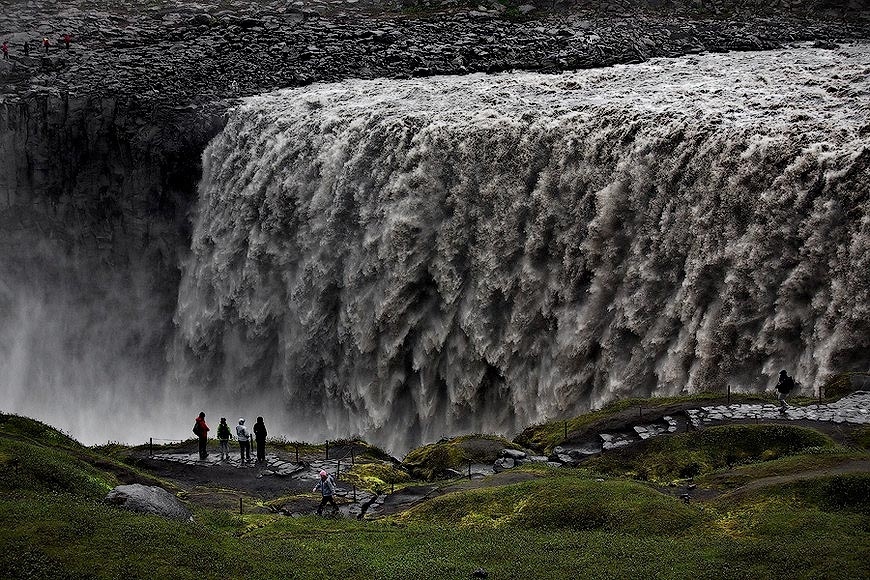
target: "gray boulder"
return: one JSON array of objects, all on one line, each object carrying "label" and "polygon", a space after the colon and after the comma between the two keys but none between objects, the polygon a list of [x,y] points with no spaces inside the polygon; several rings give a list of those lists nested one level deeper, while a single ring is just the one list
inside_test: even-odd
[{"label": "gray boulder", "polygon": [[157,515],[168,518],[189,521],[193,521],[191,512],[174,495],[159,487],[147,486],[139,484],[118,486],[109,492],[105,499],[106,503],[137,512]]},{"label": "gray boulder", "polygon": [[496,460],[493,466],[494,472],[498,473],[505,470],[514,468],[516,464],[515,460],[509,457],[504,457]]},{"label": "gray boulder", "polygon": [[525,452],[517,450],[511,449],[503,449],[501,452],[501,457],[510,458],[516,461],[517,460],[525,459],[528,456]]}]

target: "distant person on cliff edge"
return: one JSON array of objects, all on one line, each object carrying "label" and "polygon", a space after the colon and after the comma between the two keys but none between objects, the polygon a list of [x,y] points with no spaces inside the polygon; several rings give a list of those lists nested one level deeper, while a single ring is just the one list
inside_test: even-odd
[{"label": "distant person on cliff edge", "polygon": [[63,36],[63,40],[66,50],[70,50],[71,36],[69,33],[65,33]]},{"label": "distant person on cliff edge", "polygon": [[196,418],[193,430],[194,434],[196,434],[199,440],[199,453],[200,459],[206,459],[207,455],[206,446],[209,428],[205,420],[205,412],[200,412],[199,416]]},{"label": "distant person on cliff edge", "polygon": [[241,458],[242,463],[250,460],[250,435],[246,426],[245,425],[245,418],[240,418],[237,426],[236,427],[237,440],[239,441]]},{"label": "distant person on cliff edge", "polygon": [[50,43],[48,38],[44,37],[42,41],[43,46],[45,54],[49,54],[49,49]]},{"label": "distant person on cliff edge", "polygon": [[795,382],[791,376],[790,378],[785,370],[781,370],[776,388],[779,394],[778,399],[780,403],[780,412],[784,414],[788,406],[786,399],[787,397],[795,387]]},{"label": "distant person on cliff edge", "polygon": [[325,471],[321,470],[319,474],[320,478],[320,482],[313,489],[314,492],[321,491],[322,499],[317,511],[317,515],[322,515],[323,508],[329,503],[333,506],[333,512],[337,511],[338,507],[334,500],[333,496],[335,492],[336,486],[332,477]]},{"label": "distant person on cliff edge", "polygon": [[8,52],[9,52],[7,40],[2,43],[2,49],[3,57],[4,59],[8,59]]},{"label": "distant person on cliff edge", "polygon": [[253,429],[256,441],[256,447],[257,461],[261,462],[265,462],[265,444],[267,432],[264,422],[263,417],[258,417]]},{"label": "distant person on cliff edge", "polygon": [[217,437],[219,442],[220,448],[221,460],[229,459],[229,440],[232,438],[231,433],[225,418],[221,418],[219,426],[217,430]]}]

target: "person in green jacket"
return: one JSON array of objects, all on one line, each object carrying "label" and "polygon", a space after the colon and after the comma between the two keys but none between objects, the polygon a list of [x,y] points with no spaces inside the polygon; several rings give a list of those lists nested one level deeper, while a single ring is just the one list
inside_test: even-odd
[{"label": "person in green jacket", "polygon": [[217,436],[220,446],[221,460],[229,459],[229,440],[232,438],[230,430],[226,422],[226,418],[221,418],[217,432]]}]

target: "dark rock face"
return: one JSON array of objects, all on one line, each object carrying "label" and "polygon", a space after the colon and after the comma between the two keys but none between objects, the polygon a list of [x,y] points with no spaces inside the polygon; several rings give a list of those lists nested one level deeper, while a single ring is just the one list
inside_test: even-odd
[{"label": "dark rock face", "polygon": [[137,484],[119,486],[109,492],[105,500],[109,504],[140,513],[153,514],[167,518],[188,521],[193,521],[191,512],[174,496],[162,488]]}]

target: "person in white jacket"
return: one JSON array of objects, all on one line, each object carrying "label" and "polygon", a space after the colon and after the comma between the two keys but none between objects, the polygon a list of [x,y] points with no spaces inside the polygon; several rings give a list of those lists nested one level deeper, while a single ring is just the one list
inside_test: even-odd
[{"label": "person in white jacket", "polygon": [[250,449],[250,436],[246,426],[245,425],[245,418],[240,418],[237,426],[236,427],[237,438],[240,444],[241,462],[250,462],[251,458]]},{"label": "person in white jacket", "polygon": [[333,512],[337,511],[338,507],[334,500],[333,496],[335,492],[336,486],[332,477],[322,470],[319,474],[320,478],[320,482],[314,487],[313,492],[320,491],[322,495],[322,499],[317,511],[317,515],[322,515],[323,508],[330,502],[333,507]]}]

